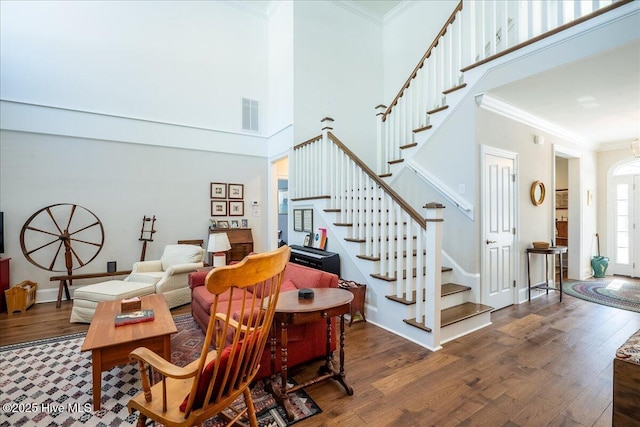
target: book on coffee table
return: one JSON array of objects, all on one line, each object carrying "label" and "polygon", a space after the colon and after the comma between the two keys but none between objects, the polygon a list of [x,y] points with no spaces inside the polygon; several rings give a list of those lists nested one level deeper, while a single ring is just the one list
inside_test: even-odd
[{"label": "book on coffee table", "polygon": [[115,325],[116,327],[125,325],[150,321],[154,320],[154,313],[153,309],[148,309],[144,310],[121,313],[115,315]]}]

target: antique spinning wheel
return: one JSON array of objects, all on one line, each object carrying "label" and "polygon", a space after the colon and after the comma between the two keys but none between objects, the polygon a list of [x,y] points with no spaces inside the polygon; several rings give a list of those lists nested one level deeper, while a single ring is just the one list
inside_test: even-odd
[{"label": "antique spinning wheel", "polygon": [[20,242],[23,253],[27,260],[38,267],[49,271],[64,272],[71,276],[72,271],[87,264],[97,256],[104,244],[104,230],[101,222],[96,215],[84,207],[73,204],[55,204],[39,210],[32,215],[25,223],[20,234]]}]

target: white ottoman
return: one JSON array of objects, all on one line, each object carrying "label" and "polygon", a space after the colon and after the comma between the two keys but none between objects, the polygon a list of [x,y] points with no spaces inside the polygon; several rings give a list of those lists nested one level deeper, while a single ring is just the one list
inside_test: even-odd
[{"label": "white ottoman", "polygon": [[70,322],[77,323],[90,323],[93,317],[97,304],[102,301],[109,301],[147,295],[155,293],[156,288],[154,284],[116,280],[112,280],[105,282],[99,283],[77,288],[74,293],[73,302],[73,306],[70,318]]}]

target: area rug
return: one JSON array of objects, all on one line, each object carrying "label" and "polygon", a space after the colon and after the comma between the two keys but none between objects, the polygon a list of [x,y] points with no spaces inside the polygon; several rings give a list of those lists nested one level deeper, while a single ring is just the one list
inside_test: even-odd
[{"label": "area rug", "polygon": [[[0,426],[73,426],[80,425],[104,427],[136,424],[138,414],[129,415],[126,405],[130,398],[140,392],[140,378],[136,364],[119,366],[103,373],[101,410],[92,411],[91,355],[80,351],[85,333],[0,347]],[[265,389],[262,381],[257,381],[252,387],[252,394],[261,427],[287,427],[322,411],[302,389],[290,395],[295,417],[293,421],[288,421],[284,410]],[[199,354],[204,336],[189,314],[174,318],[179,333],[172,335],[172,361],[182,367]],[[212,427],[217,427],[222,424],[215,417],[204,425]]]},{"label": "area rug", "polygon": [[568,280],[563,283],[563,291],[568,294],[581,299],[612,307],[618,308],[631,311],[640,312],[640,285],[635,281],[626,280],[624,277],[615,277],[585,281],[578,281]]}]

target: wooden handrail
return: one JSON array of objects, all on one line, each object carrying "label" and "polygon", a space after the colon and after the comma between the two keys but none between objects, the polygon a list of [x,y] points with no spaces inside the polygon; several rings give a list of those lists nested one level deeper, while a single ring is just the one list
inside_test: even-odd
[{"label": "wooden handrail", "polygon": [[465,72],[501,57],[558,33],[572,27],[594,18],[633,1],[635,0],[619,0],[593,12],[572,21],[566,23],[551,30],[497,53],[463,68],[459,71]]},{"label": "wooden handrail", "polygon": [[302,147],[318,141],[322,139],[322,135],[318,135],[318,136],[312,138],[308,140],[298,144],[293,147],[293,150],[296,150],[302,148]]},{"label": "wooden handrail", "polygon": [[448,28],[455,20],[455,15],[463,9],[462,0],[460,1],[451,14],[421,59],[403,86],[382,116],[382,120],[386,122],[386,118],[403,94],[406,89],[410,86],[411,82],[416,76],[418,71],[424,66],[424,62],[430,57],[432,51],[438,44],[441,38],[445,35]]},{"label": "wooden handrail", "polygon": [[330,132],[328,133],[329,138],[355,163],[379,186],[397,203],[424,229],[426,228],[426,219],[418,213],[413,207],[408,204],[387,184],[381,179],[365,164],[334,135]]}]

